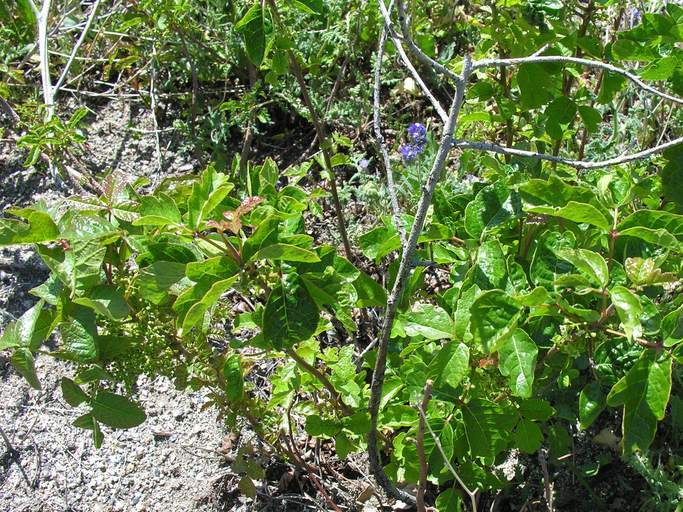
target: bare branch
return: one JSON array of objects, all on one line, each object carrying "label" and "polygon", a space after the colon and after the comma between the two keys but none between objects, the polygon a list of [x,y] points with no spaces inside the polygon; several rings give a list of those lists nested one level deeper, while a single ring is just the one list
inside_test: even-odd
[{"label": "bare branch", "polygon": [[381,127],[380,101],[381,75],[382,62],[387,38],[387,28],[385,24],[382,31],[376,58],[375,77],[373,96],[373,120],[375,136],[381,154],[385,169],[387,178],[387,185],[394,218],[394,223],[399,233],[402,245],[406,244],[406,234],[405,229],[401,215],[401,211],[398,201],[390,158],[384,142]]},{"label": "bare branch", "polygon": [[53,94],[56,95],[63,84],[65,79],[78,51],[82,45],[86,37],[95,18],[101,0],[96,0],[92,7],[85,26],[72,50],[68,60],[56,84],[53,89]]},{"label": "bare branch", "polygon": [[634,74],[624,69],[599,61],[575,57],[555,56],[534,56],[505,59],[486,59],[474,62],[473,65],[473,70],[489,67],[518,66],[526,64],[554,63],[571,64],[576,64],[588,67],[602,69],[618,74],[626,78],[642,89],[663,98],[679,104],[683,104],[683,99],[661,91],[647,84]]},{"label": "bare branch", "polygon": [[427,420],[423,409],[419,409],[420,417],[429,431],[440,454],[447,468],[461,487],[467,493],[470,498],[472,509],[473,512],[477,512],[477,505],[476,498],[477,490],[471,491],[461,478],[451,463],[442,446],[439,438],[435,433]]},{"label": "bare branch", "polygon": [[38,17],[40,16],[40,12],[37,6],[34,1],[35,0],[28,0],[29,5],[35,16]]},{"label": "bare branch", "polygon": [[415,57],[426,65],[432,68],[436,73],[446,75],[457,84],[460,79],[457,74],[447,68],[424,53],[414,42],[410,34],[409,25],[409,19],[405,11],[405,7],[402,1],[398,0],[397,5],[399,24],[403,38],[406,42],[411,52]]},{"label": "bare branch", "polygon": [[562,157],[541,153],[513,148],[504,147],[494,143],[479,141],[453,140],[453,146],[462,149],[468,149],[484,151],[507,155],[523,157],[539,160],[545,160],[562,164],[579,169],[592,169],[608,167],[622,164],[637,160],[641,160],[664,151],[683,142],[683,136],[676,139],[636,153],[628,154],[610,159],[599,161],[584,161],[567,159]]},{"label": "bare branch", "polygon": [[401,60],[404,65],[409,71],[413,78],[424,94],[432,104],[440,118],[446,124],[448,116],[441,104],[434,96],[421,77],[406,54],[400,39],[396,34],[393,28],[390,12],[384,4],[384,0],[380,0],[379,3],[380,10],[385,20],[385,28],[388,32],[399,54]]},{"label": "bare branch", "polygon": [[447,122],[444,126],[441,142],[418,204],[417,210],[408,240],[403,250],[397,275],[391,293],[388,298],[378,348],[371,387],[371,394],[368,406],[371,418],[371,427],[368,437],[368,451],[371,470],[378,482],[387,494],[412,504],[416,503],[415,498],[407,493],[396,488],[386,475],[380,461],[377,443],[378,433],[377,429],[379,408],[381,399],[386,367],[388,344],[396,312],[410,272],[418,240],[421,234],[434,191],[443,171],[449,151],[452,147],[452,139],[461,107],[464,101],[465,87],[471,71],[471,59],[466,54],[460,81],[457,85],[455,98],[451,106]]}]

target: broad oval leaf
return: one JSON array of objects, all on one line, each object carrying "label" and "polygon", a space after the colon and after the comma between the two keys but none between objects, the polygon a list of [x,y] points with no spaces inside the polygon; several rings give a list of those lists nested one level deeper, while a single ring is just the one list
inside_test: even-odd
[{"label": "broad oval leaf", "polygon": [[125,429],[137,426],[144,422],[146,418],[144,411],[136,404],[127,398],[104,390],[100,390],[92,402],[92,416],[99,421],[113,428]]},{"label": "broad oval leaf", "polygon": [[487,354],[495,351],[513,334],[521,313],[522,309],[514,299],[500,290],[491,290],[481,294],[473,303],[470,309],[471,318],[470,327],[474,340]]},{"label": "broad oval leaf", "polygon": [[314,300],[298,275],[284,276],[282,282],[273,288],[268,298],[263,316],[263,335],[277,349],[290,346],[297,342],[306,340],[313,335],[318,324],[319,312]]},{"label": "broad oval leaf", "polygon": [[667,355],[661,357],[654,351],[646,349],[626,375],[613,386],[607,397],[607,404],[613,407],[623,405],[624,407],[622,426],[623,436],[622,445],[625,455],[637,450],[644,451],[649,447],[655,436],[657,421],[663,419],[670,396],[672,381],[672,358]]},{"label": "broad oval leaf", "polygon": [[509,385],[513,395],[525,398],[531,397],[538,352],[538,348],[533,341],[524,330],[518,328],[514,331],[513,335],[506,339],[498,348],[499,356],[499,370],[503,376],[509,377]]}]

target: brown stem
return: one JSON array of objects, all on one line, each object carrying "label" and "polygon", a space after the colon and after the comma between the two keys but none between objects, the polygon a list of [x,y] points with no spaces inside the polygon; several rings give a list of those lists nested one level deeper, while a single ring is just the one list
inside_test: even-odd
[{"label": "brown stem", "polygon": [[[585,126],[584,126],[581,137],[578,152],[578,160],[583,160],[585,153],[585,148],[588,138],[588,133]],[[615,20],[613,27],[610,43],[614,42],[615,36],[620,26],[624,11],[623,6],[619,11]],[[605,75],[605,71],[603,68],[599,73],[594,90],[594,95],[598,95]],[[593,107],[596,101],[592,100],[589,105]]]},{"label": "brown stem", "polygon": [[[352,259],[352,253],[346,229],[345,221],[342,208],[337,189],[335,175],[332,165],[327,136],[323,125],[309,95],[303,73],[295,54],[290,48],[287,51],[291,69],[301,90],[302,99],[308,110],[315,128],[318,141],[318,145],[323,155],[324,162],[330,177],[330,187],[337,219],[338,227],[347,259]],[[286,29],[280,17],[274,0],[268,0],[275,23],[286,31]]]},{"label": "brown stem", "polygon": [[[663,348],[663,342],[651,342],[646,340],[642,338],[633,338],[633,341],[646,348],[659,349]],[[625,333],[608,328],[605,328],[604,331],[615,336],[629,339],[629,336]]]},{"label": "brown stem", "polygon": [[452,146],[451,142],[461,107],[464,100],[465,88],[472,69],[470,57],[466,54],[460,80],[457,85],[455,98],[451,106],[447,122],[444,127],[440,145],[427,179],[422,188],[422,192],[408,240],[404,246],[397,275],[391,292],[388,298],[376,358],[371,386],[371,392],[368,407],[371,419],[371,427],[367,437],[368,445],[368,453],[371,470],[381,487],[391,496],[411,504],[415,503],[415,497],[397,488],[387,477],[380,460],[378,446],[378,419],[386,368],[389,339],[396,314],[407,283],[419,237],[422,231],[435,188],[440,179],[449,152]]},{"label": "brown stem", "polygon": [[420,416],[416,443],[420,467],[418,487],[416,497],[416,507],[418,512],[426,512],[424,497],[427,485],[428,467],[424,446],[426,416],[426,410],[431,397],[433,380],[427,380],[424,389],[423,397],[420,409],[422,413]]},{"label": "brown stem", "polygon": [[295,362],[309,373],[318,379],[321,384],[328,390],[332,397],[334,404],[341,413],[347,416],[351,415],[351,411],[342,400],[340,395],[329,380],[326,375],[319,371],[315,366],[311,365],[302,358],[292,349],[285,349],[285,353],[295,361]]}]

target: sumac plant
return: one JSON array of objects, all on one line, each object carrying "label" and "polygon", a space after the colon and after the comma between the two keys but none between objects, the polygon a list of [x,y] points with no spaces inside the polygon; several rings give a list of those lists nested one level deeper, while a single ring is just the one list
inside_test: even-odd
[{"label": "sumac plant", "polygon": [[[280,171],[271,160],[249,168],[238,187],[210,166],[199,176],[166,179],[150,193],[141,193],[143,183],[112,174],[103,179],[100,197],[70,197],[56,204],[9,210],[0,221],[0,245],[33,244],[52,274],[32,292],[40,301],[3,332],[0,347],[12,349],[11,363],[37,389],[34,355],[46,354],[73,362],[74,375],[61,381],[65,401],[84,410],[74,424],[92,431],[96,446],[103,442],[102,428],[128,428],[143,422],[145,413],[125,394],[140,373],[172,376],[180,388],[203,389],[229,424],[245,420],[275,451],[304,468],[308,467],[293,438],[301,426],[311,437],[334,440],[337,457],[367,449],[372,472],[385,492],[424,510],[427,483],[438,489],[438,510],[478,509],[480,493],[507,485],[494,468],[514,449],[559,461],[571,454],[572,434],[605,420],[609,409],[622,417],[620,449],[624,456],[647,450],[671,421],[666,415],[672,395],[680,395],[683,357],[683,248],[682,139],[638,138],[644,148],[609,157],[620,127],[616,120],[625,107],[614,103],[620,95],[649,95],[674,108],[683,100],[643,81],[654,78],[680,88],[682,9],[671,4],[661,13],[642,14],[641,24],[627,31],[611,31],[606,42],[592,23],[605,14],[596,2],[534,2],[534,16],[516,17],[503,7],[477,12],[486,17],[475,45],[462,41],[463,54],[442,60],[424,42],[424,20],[417,16],[414,30],[407,6],[400,1],[379,6],[383,28],[375,61],[374,126],[380,160],[385,167],[392,208],[380,225],[360,236],[354,262],[331,245],[315,243],[308,223],[321,212],[323,189],[310,189],[310,163]],[[420,147],[401,160],[398,141],[389,149],[382,130],[382,72],[388,40],[443,125],[437,138],[430,123],[411,125],[405,140]],[[273,4],[258,2],[239,26],[251,51],[263,59],[266,22]],[[424,166],[417,204],[401,204],[396,196],[393,166]],[[386,272],[386,289],[359,268],[360,252]],[[590,141],[611,123],[615,128],[604,148]],[[642,71],[632,72],[616,65],[619,60],[647,62]],[[264,379],[259,366],[266,358],[278,361],[275,370]],[[452,86],[452,94],[432,93],[433,83]],[[564,22],[578,9],[582,17],[578,28]],[[55,330],[60,335],[50,349],[43,343]],[[445,171],[459,178],[440,181]],[[406,484],[417,484],[416,497]],[[379,314],[379,329],[370,319]]]}]

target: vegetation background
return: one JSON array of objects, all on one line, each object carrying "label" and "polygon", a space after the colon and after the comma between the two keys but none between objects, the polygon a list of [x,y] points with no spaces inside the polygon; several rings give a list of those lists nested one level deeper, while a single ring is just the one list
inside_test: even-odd
[{"label": "vegetation background", "polygon": [[[683,373],[683,149],[680,145],[683,89],[683,8],[673,2],[506,0],[379,3],[375,0],[200,1],[178,0],[10,0],[0,5],[0,205],[1,394],[12,410],[0,424],[5,452],[0,461],[0,506],[10,510],[186,510],[485,510],[683,510]],[[211,482],[197,490],[193,470]]]}]

